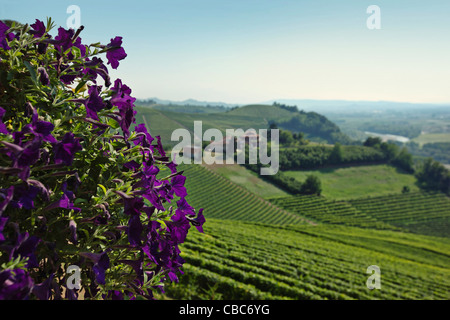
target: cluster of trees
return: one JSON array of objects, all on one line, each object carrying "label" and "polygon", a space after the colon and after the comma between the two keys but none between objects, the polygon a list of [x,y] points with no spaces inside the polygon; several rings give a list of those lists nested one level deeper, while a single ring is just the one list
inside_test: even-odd
[{"label": "cluster of trees", "polygon": [[440,191],[450,195],[450,171],[447,169],[440,163],[436,161],[431,158],[427,158],[427,159],[420,163],[419,164],[416,169],[415,175],[417,178],[421,188],[427,190]]},{"label": "cluster of trees", "polygon": [[348,144],[352,143],[351,139],[343,133],[337,125],[330,121],[324,116],[314,112],[309,112],[299,111],[292,118],[286,121],[277,123],[280,128],[294,132],[303,132],[309,135],[322,139],[327,142],[333,143],[339,142],[343,144]]},{"label": "cluster of trees", "polygon": [[386,162],[391,164],[407,172],[412,173],[414,172],[414,163],[412,155],[408,151],[406,147],[401,147],[397,144],[388,142],[384,142],[378,137],[370,137],[364,142],[364,146],[371,147],[381,151],[384,155]]},{"label": "cluster of trees", "polygon": [[269,141],[271,138],[271,129],[278,129],[279,131],[279,141],[280,145],[285,146],[289,146],[289,147],[306,145],[310,142],[304,138],[304,133],[300,132],[297,133],[286,130],[279,129],[276,123],[272,121],[269,125],[268,138]]},{"label": "cluster of trees", "polygon": [[382,152],[371,147],[357,146],[344,146],[338,143],[336,143],[334,147],[320,145],[312,146],[304,146],[294,149],[280,150],[280,166],[282,170],[302,170],[319,168],[324,166],[331,165],[359,164],[362,163],[381,163],[385,162],[385,158]]},{"label": "cluster of trees", "polygon": [[410,153],[411,153],[415,156],[427,158],[430,157],[437,161],[444,163],[450,163],[450,142],[445,142],[427,143],[420,147],[418,143],[412,142],[407,142],[406,146]]},{"label": "cluster of trees", "polygon": [[280,104],[280,103],[275,102],[274,101],[273,106],[276,106],[289,111],[292,112],[296,112],[298,111],[298,107],[294,105],[295,106],[289,106],[284,104]]},{"label": "cluster of trees", "polygon": [[338,142],[332,147],[322,145],[310,146],[301,146],[295,149],[280,150],[280,168],[283,170],[302,170],[313,169],[331,165],[341,165],[371,163],[389,163],[410,173],[414,172],[414,165],[413,158],[406,148],[402,148],[394,143],[390,143],[382,142],[380,138],[375,138],[369,137],[362,146],[350,145],[342,145]]}]

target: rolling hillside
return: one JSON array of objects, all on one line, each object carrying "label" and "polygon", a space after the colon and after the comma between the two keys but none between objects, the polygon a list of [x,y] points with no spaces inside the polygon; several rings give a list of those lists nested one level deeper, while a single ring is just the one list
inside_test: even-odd
[{"label": "rolling hillside", "polygon": [[[188,236],[189,240],[182,247],[182,255],[187,262],[184,268],[185,273],[178,284],[171,284],[166,287],[166,297],[181,299],[378,299],[449,299],[450,285],[450,242],[446,239],[414,235],[388,231],[365,230],[357,228],[327,225],[313,226],[278,226],[219,220],[209,219],[205,225],[205,234],[193,233]],[[381,272],[381,290],[369,290],[365,284],[370,275],[365,272],[370,265],[379,265]]]},{"label": "rolling hillside", "polygon": [[[322,142],[328,139],[332,142],[336,142],[334,137],[348,141],[345,135],[341,133],[339,128],[333,123],[324,117],[312,112],[307,113],[300,111],[294,112],[284,109],[280,106],[266,105],[249,105],[230,110],[226,112],[195,113],[189,112],[175,112],[169,110],[180,110],[169,107],[165,110],[161,105],[158,109],[150,107],[136,107],[137,113],[136,117],[137,123],[148,123],[151,131],[161,135],[163,144],[169,146],[173,146],[179,141],[171,141],[171,135],[174,130],[178,128],[185,128],[192,132],[194,128],[194,121],[202,121],[204,131],[210,128],[215,128],[221,130],[224,135],[227,129],[241,129],[246,130],[251,128],[256,130],[268,128],[271,121],[282,124],[289,123],[289,130],[305,132],[309,139],[317,139]],[[311,123],[316,129],[312,130]]]}]

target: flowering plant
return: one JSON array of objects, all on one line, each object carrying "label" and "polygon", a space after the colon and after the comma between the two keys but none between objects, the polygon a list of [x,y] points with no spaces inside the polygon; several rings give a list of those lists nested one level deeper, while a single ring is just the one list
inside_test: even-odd
[{"label": "flowering plant", "polygon": [[[85,299],[119,299],[152,298],[154,289],[162,289],[165,281],[176,281],[184,262],[180,255],[179,244],[184,242],[191,224],[201,232],[205,220],[201,209],[197,211],[186,202],[185,178],[166,155],[159,136],[153,137],[143,123],[131,128],[135,120],[134,99],[130,88],[117,79],[111,83],[107,67],[100,56],[106,54],[107,64],[116,69],[127,54],[122,47],[122,37],[114,37],[108,45],[95,44],[85,45],[79,35],[83,28],[77,30],[60,28],[54,38],[49,33],[55,24],[48,18],[46,24],[39,20],[29,26],[0,24],[0,299],[78,299],[81,293]],[[74,265],[79,267],[82,287],[68,285],[66,268]]]}]

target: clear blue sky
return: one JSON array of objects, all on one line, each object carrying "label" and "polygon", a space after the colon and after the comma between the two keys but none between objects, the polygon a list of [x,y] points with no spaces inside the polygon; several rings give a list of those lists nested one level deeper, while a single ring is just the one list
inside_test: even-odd
[{"label": "clear blue sky", "polygon": [[[58,25],[66,27],[67,7],[73,3],[81,8],[81,23],[86,27],[81,35],[84,43],[101,41],[106,44],[116,34],[124,38],[123,44],[128,56],[112,75],[120,78],[133,89],[133,94],[139,98],[155,97],[174,100],[194,99],[232,103],[247,103],[278,99],[317,99],[380,100],[414,102],[450,102],[450,0],[377,0],[373,1],[353,0],[310,0],[218,0],[82,1],[78,0],[62,1],[0,0],[0,18],[7,18],[29,23],[51,16]],[[367,7],[374,4],[381,8],[381,30],[370,30],[366,27]]]}]

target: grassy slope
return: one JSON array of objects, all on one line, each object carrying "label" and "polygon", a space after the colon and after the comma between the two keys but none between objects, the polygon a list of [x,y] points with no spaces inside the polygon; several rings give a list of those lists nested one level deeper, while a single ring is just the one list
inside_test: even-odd
[{"label": "grassy slope", "polygon": [[216,173],[228,179],[238,185],[259,196],[263,198],[270,198],[282,196],[288,196],[289,194],[276,186],[261,179],[258,174],[252,171],[248,170],[244,167],[240,165],[236,164],[232,164],[228,165],[225,164],[221,165],[208,165],[207,167]]},{"label": "grassy slope", "polygon": [[388,165],[372,165],[370,166],[360,166],[336,168],[329,168],[306,171],[284,171],[285,174],[303,182],[309,174],[314,174],[318,176],[322,183],[322,195],[334,199],[344,199],[382,195],[401,192],[402,188],[406,185],[410,187],[411,191],[417,191],[418,187],[415,185],[416,179],[413,175],[399,172],[396,168]]},{"label": "grassy slope", "polygon": [[178,128],[186,128],[192,133],[194,129],[194,121],[202,121],[202,131],[212,128],[220,129],[225,136],[226,129],[243,129],[244,131],[251,128],[256,130],[268,128],[268,120],[285,120],[291,118],[294,113],[269,105],[251,105],[232,110],[228,112],[212,113],[185,113],[154,109],[147,107],[137,107],[136,124],[147,122],[151,132],[161,135],[163,144],[173,146],[178,142],[171,142],[171,135],[173,131]]},{"label": "grassy slope", "polygon": [[443,142],[450,142],[450,133],[426,133],[428,134],[423,134],[418,137],[411,140],[417,143],[421,146],[424,144],[428,143]]}]

